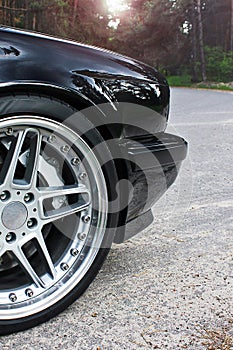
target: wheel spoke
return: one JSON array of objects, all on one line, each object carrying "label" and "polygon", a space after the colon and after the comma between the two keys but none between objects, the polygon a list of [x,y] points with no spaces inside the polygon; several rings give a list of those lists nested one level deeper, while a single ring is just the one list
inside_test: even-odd
[{"label": "wheel spoke", "polygon": [[0,176],[0,182],[5,184],[12,184],[17,164],[20,154],[21,149],[25,138],[25,131],[19,131],[18,136],[13,139],[9,147],[7,155],[4,162]]},{"label": "wheel spoke", "polygon": [[43,236],[42,233],[38,233],[36,237],[38,244],[45,260],[49,268],[52,278],[55,279],[56,275],[56,271],[52,260],[50,254],[48,250]]},{"label": "wheel spoke", "polygon": [[3,244],[0,248],[0,260],[1,258],[4,254],[6,251],[5,247]]},{"label": "wheel spoke", "polygon": [[[21,243],[21,245],[16,248],[15,247],[12,251],[22,268],[38,287],[41,287],[46,288],[46,285],[38,275],[37,273],[33,268],[23,251],[23,246],[34,239],[38,247],[38,251],[41,257],[42,262],[46,265],[46,270],[48,267],[49,271],[48,271],[54,281],[55,277],[56,279],[56,271],[52,260],[50,254],[48,250],[43,236],[41,232],[37,232],[36,234],[31,234],[24,239]],[[0,252],[1,254],[1,249]]]},{"label": "wheel spoke", "polygon": [[[21,321],[32,315],[38,315],[48,309],[52,314],[58,310],[61,300],[69,299],[69,292],[78,288],[84,277],[89,275],[90,268],[99,269],[95,265],[96,257],[101,249],[105,236],[108,216],[108,196],[105,176],[101,170],[101,166],[95,153],[81,136],[75,132],[75,127],[68,127],[54,120],[57,116],[50,114],[46,117],[48,111],[56,111],[59,106],[55,100],[38,99],[38,106],[39,115],[35,116],[28,111],[26,115],[21,116],[13,113],[11,117],[3,119],[0,135],[0,270],[1,277],[0,286],[0,310],[2,322],[12,320]],[[38,98],[32,97],[33,103]],[[40,102],[43,109],[39,110]],[[85,128],[85,123],[79,127]],[[90,227],[94,223],[96,227]]]},{"label": "wheel spoke", "polygon": [[25,177],[25,181],[29,189],[33,186],[35,187],[36,186],[37,178],[36,174],[38,169],[40,152],[41,144],[41,136],[38,130],[33,130],[33,134],[30,139],[30,144],[28,156],[28,161],[26,166]]},{"label": "wheel spoke", "polygon": [[[13,188],[24,188],[26,189],[31,187],[36,178],[35,174],[38,166],[38,159],[40,150],[41,142],[41,137],[39,131],[34,129],[29,128],[23,131],[19,131],[17,136],[13,138],[9,147],[7,155],[4,162],[0,176],[0,183]],[[20,165],[21,161],[21,155],[23,151],[25,153],[24,147],[28,141],[27,148],[27,160],[23,174],[21,169],[21,177],[17,179],[17,169]]]},{"label": "wheel spoke", "polygon": [[[91,202],[90,197],[90,193],[88,189],[83,185],[74,185],[70,186],[52,187],[47,188],[39,189],[39,202],[38,200],[40,214],[40,218],[47,223],[60,219],[88,208]],[[53,209],[49,206],[48,201],[60,197],[63,203],[61,208],[57,209]],[[69,203],[69,198],[75,198],[70,205]],[[66,200],[63,199],[66,198]]]},{"label": "wheel spoke", "polygon": [[34,268],[32,266],[27,258],[24,253],[22,249],[23,248],[19,246],[13,250],[13,253],[18,261],[18,262],[24,271],[32,280],[36,285],[37,287],[41,287],[46,288],[46,285],[38,275]]}]

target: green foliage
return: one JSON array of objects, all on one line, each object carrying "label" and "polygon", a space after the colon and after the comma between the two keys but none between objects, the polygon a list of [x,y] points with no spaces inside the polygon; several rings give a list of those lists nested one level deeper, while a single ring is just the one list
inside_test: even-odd
[{"label": "green foliage", "polygon": [[181,76],[168,76],[167,78],[169,85],[174,86],[178,86],[176,87],[183,86],[187,86],[187,87],[191,86],[191,76],[189,75],[183,75]]},{"label": "green foliage", "polygon": [[205,47],[206,61],[206,65],[208,80],[219,82],[225,82],[232,81],[233,79],[233,53],[231,52],[224,52],[221,47],[207,47],[209,46]]},{"label": "green foliage", "polygon": [[[199,20],[197,10],[197,0],[124,0],[128,5],[125,10],[116,14],[110,13],[105,0],[3,0],[7,9],[0,9],[0,23],[7,25],[30,29],[58,36],[67,37],[82,42],[107,48],[135,58],[145,62],[167,73],[171,85],[180,86],[188,86],[193,82],[201,81],[201,73],[200,54],[201,50]],[[200,0],[203,18],[205,53],[207,76],[209,81],[224,82],[233,81],[233,54],[230,50],[231,46],[231,0]],[[115,27],[109,25],[110,20],[116,23]]]},{"label": "green foliage", "polygon": [[[176,2],[169,0],[132,0],[130,9],[122,16],[121,21],[118,27],[115,31],[115,39],[112,43],[112,50],[118,50],[120,49],[121,53],[129,55],[157,67],[164,66],[168,66],[174,62],[174,57],[180,57],[180,49],[183,47],[182,34],[180,30],[180,23],[182,14],[179,8],[175,6]],[[176,49],[176,55],[174,56],[174,45]]]}]

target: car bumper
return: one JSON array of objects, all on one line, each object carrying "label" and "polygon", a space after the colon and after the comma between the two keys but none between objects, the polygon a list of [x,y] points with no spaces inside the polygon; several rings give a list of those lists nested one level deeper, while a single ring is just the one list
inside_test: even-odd
[{"label": "car bumper", "polygon": [[129,140],[124,140],[121,146],[123,147],[125,156],[128,161],[128,179],[130,184],[130,201],[128,208],[127,223],[125,233],[124,240],[129,238],[142,230],[150,224],[153,220],[151,209],[155,203],[167,190],[174,182],[178,174],[182,161],[186,158],[188,148],[187,142],[181,137],[165,133],[159,133],[155,135],[148,135],[139,137]]}]

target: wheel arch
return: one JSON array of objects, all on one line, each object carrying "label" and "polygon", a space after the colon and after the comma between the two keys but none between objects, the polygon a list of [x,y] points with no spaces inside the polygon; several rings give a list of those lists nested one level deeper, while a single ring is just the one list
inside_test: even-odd
[{"label": "wheel arch", "polygon": [[[68,104],[75,109],[79,111],[83,111],[89,108],[94,108],[95,112],[95,118],[91,119],[91,114],[85,115],[94,125],[98,125],[97,129],[105,140],[116,137],[116,132],[114,127],[115,126],[111,127],[112,122],[110,120],[109,116],[96,104],[90,99],[76,90],[65,87],[59,85],[37,82],[11,82],[7,83],[0,83],[0,96],[5,96],[11,94],[40,94],[45,97],[52,98],[56,99]],[[108,120],[110,122],[108,125]]]},{"label": "wheel arch", "polygon": [[81,110],[90,107],[94,105],[91,100],[86,97],[78,92],[72,90],[67,88],[62,87],[58,85],[36,82],[11,82],[7,83],[0,83],[0,96],[8,95],[9,93],[13,94],[22,93],[30,94],[31,93],[42,94],[48,97],[53,97],[71,105],[74,108]]},{"label": "wheel arch", "polygon": [[[102,110],[89,99],[83,95],[75,91],[62,87],[55,85],[40,83],[33,82],[23,83],[14,83],[0,84],[0,96],[4,97],[10,94],[14,95],[21,94],[26,94],[30,97],[30,94],[38,94],[44,97],[56,99],[69,105],[75,109],[81,111],[93,107],[95,110],[95,120],[89,120],[95,125],[96,120],[99,125],[100,125],[97,129],[105,141],[106,140],[116,138],[116,135],[114,135],[114,127],[112,128],[103,122],[105,119],[107,122],[107,117]],[[124,208],[121,212],[120,217],[119,227],[116,232],[114,242],[119,243],[123,242],[123,239],[125,231],[125,227],[128,210],[128,208]],[[122,177],[122,173],[128,175],[128,167],[126,162],[120,152],[120,147],[117,152],[110,152],[113,153],[118,153],[116,161],[114,158],[119,181]],[[122,200],[125,204],[126,199]],[[127,198],[129,194],[123,193],[127,196]]]}]

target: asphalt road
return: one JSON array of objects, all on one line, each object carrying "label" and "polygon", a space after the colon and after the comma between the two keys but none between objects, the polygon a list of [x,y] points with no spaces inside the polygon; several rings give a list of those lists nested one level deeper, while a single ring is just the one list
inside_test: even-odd
[{"label": "asphalt road", "polygon": [[233,323],[233,196],[233,94],[228,92],[208,91],[184,89],[173,89],[172,94],[172,105],[169,131],[182,135],[188,140],[190,145],[189,156],[176,183],[156,206],[154,212],[156,219],[154,225],[121,246],[114,246],[98,277],[85,294],[71,307],[58,317],[48,323],[23,333],[0,338],[0,350],[9,349],[51,350],[58,349],[102,350],[111,349],[188,349],[192,350],[211,349],[233,349],[231,338]]}]

